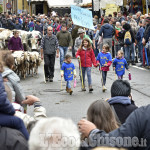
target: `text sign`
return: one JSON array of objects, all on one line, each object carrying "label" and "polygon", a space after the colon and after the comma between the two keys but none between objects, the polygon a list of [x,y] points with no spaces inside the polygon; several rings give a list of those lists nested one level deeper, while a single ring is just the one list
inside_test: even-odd
[{"label": "text sign", "polygon": [[93,24],[92,12],[86,9],[82,8],[81,8],[77,6],[72,5],[71,8],[71,17],[73,21],[73,22],[75,25],[79,25],[79,26],[94,30],[95,30]]}]

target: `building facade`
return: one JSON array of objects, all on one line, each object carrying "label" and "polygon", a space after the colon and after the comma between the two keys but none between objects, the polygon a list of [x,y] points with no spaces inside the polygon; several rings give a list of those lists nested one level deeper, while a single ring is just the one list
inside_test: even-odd
[{"label": "building facade", "polygon": [[[17,14],[22,12],[26,12],[29,13],[29,0],[4,0],[2,1],[3,7],[3,12],[9,12]],[[49,9],[48,7],[47,0],[30,0],[30,13],[33,14],[37,14],[39,13],[44,14],[42,13],[47,14]],[[9,8],[8,10],[7,7],[6,7],[9,2],[9,6],[11,6],[10,10]]]}]

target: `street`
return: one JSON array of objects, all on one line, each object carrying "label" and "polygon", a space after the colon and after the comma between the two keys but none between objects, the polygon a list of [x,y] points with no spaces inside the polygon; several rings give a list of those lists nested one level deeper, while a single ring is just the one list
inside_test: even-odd
[{"label": "street", "polygon": [[[66,86],[64,80],[63,83],[63,90],[61,90],[61,81],[60,70],[59,59],[60,58],[56,59],[55,68],[55,73],[54,82],[50,82],[44,83],[43,68],[43,61],[39,68],[39,72],[37,76],[32,77],[28,77],[24,80],[25,79],[21,79],[21,84],[26,95],[34,95],[40,98],[42,105],[46,108],[47,114],[48,117],[52,117],[57,116],[67,118],[71,118],[76,124],[81,118],[85,118],[87,110],[90,105],[90,104],[96,100],[104,100],[108,98],[110,98],[110,88],[114,80],[116,79],[115,74],[111,67],[110,66],[110,71],[108,73],[106,86],[108,90],[104,93],[102,92],[101,79],[100,73],[98,68],[92,68],[92,75],[93,89],[94,89],[93,93],[89,93],[88,91],[87,84],[87,79],[86,82],[86,87],[87,91],[82,93],[81,88],[81,84],[79,79],[79,75],[78,60],[76,59],[72,59],[72,61],[75,65],[77,72],[77,87],[73,89],[73,93],[74,94],[70,95],[65,91]],[[132,96],[135,103],[139,107],[150,103],[150,71],[145,69],[134,66],[130,66],[129,68],[132,76],[132,80],[130,82],[132,89]],[[33,106],[29,106],[31,107],[28,107],[28,114],[33,115]],[[128,80],[128,73],[126,70],[126,73],[124,77],[125,80]],[[72,83],[72,88],[73,86],[73,81]],[[71,54],[70,51],[69,54]]]}]

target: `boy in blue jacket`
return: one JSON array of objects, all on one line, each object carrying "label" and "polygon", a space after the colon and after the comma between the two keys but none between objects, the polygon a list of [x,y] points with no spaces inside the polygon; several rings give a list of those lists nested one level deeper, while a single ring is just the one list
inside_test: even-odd
[{"label": "boy in blue jacket", "polygon": [[23,122],[20,118],[13,116],[15,115],[15,111],[12,105],[8,99],[5,90],[3,83],[3,79],[1,74],[3,67],[2,68],[2,64],[0,61],[0,126],[7,127],[19,130],[21,132],[22,132],[26,139],[27,140],[29,139],[29,135],[26,128],[25,127]]},{"label": "boy in blue jacket", "polygon": [[125,68],[129,71],[127,62],[125,58],[122,56],[124,56],[124,52],[121,50],[119,50],[118,53],[117,58],[115,58],[113,64],[113,68],[115,71],[118,77],[118,79],[123,79],[123,75],[125,74]]},{"label": "boy in blue jacket", "polygon": [[71,83],[70,83],[73,79],[73,74],[75,79],[76,77],[76,72],[74,64],[71,62],[71,56],[70,55],[66,55],[65,57],[65,61],[62,65],[61,70],[61,77],[65,77],[64,78],[67,83],[66,86],[66,90],[71,96],[73,92],[71,89]]}]

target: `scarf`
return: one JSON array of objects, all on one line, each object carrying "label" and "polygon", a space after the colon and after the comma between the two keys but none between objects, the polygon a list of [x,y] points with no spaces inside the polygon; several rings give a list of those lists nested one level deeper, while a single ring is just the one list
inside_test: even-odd
[{"label": "scarf", "polygon": [[107,102],[110,104],[116,104],[117,103],[126,105],[131,104],[131,99],[130,101],[129,97],[121,96],[118,96],[110,98]]}]

